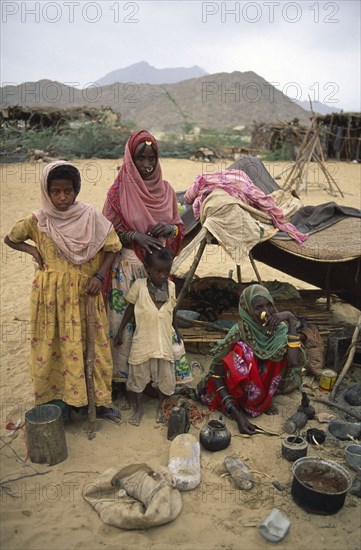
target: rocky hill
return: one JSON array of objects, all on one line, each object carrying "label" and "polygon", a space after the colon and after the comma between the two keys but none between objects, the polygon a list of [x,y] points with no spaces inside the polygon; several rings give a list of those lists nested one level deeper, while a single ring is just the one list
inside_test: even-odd
[{"label": "rocky hill", "polygon": [[[312,110],[316,113],[323,115],[334,113],[339,113],[343,110],[334,106],[330,106],[321,102],[317,101],[313,101],[312,104]],[[307,111],[311,112],[311,109],[309,101],[304,100],[300,100],[296,102],[299,105]]]},{"label": "rocky hill", "polygon": [[140,127],[146,128],[153,132],[176,131],[189,125],[204,128],[251,127],[254,122],[276,123],[282,121],[289,121],[297,117],[301,124],[309,124],[310,113],[291,100],[254,72],[237,72],[230,73],[218,73],[175,83],[158,85],[146,84],[116,83],[102,87],[98,85],[88,88],[78,89],[56,82],[45,80],[24,83],[20,85],[0,88],[0,106],[20,105],[34,107],[38,106],[65,107],[110,107],[121,114],[122,120],[132,120]]}]

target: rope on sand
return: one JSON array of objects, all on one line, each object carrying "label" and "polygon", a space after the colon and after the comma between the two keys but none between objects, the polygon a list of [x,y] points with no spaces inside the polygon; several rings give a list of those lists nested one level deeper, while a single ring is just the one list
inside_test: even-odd
[{"label": "rope on sand", "polygon": [[202,423],[205,419],[209,417],[211,411],[201,411],[195,404],[190,402],[182,397],[178,397],[176,400],[172,399],[167,399],[163,401],[162,407],[164,418],[168,421],[171,414],[172,409],[175,407],[186,407],[188,414],[189,420],[193,427],[198,427],[198,424]]}]

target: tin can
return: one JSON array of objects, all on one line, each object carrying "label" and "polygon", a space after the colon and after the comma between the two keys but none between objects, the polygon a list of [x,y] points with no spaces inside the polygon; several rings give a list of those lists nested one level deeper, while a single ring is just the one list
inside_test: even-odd
[{"label": "tin can", "polygon": [[327,370],[323,370],[320,378],[319,385],[320,390],[325,391],[331,391],[334,386],[335,383],[337,378],[337,374],[336,371],[329,369],[325,369]]}]

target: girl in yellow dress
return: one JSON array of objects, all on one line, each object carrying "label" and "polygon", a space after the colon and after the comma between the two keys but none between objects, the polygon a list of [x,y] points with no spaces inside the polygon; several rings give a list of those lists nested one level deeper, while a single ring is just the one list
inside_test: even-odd
[{"label": "girl in yellow dress", "polygon": [[[35,404],[55,403],[61,406],[65,423],[70,420],[71,407],[79,408],[87,405],[85,369],[86,335],[86,296],[93,296],[95,301],[95,335],[94,390],[98,416],[120,421],[118,412],[108,407],[111,403],[112,362],[108,334],[106,313],[101,292],[101,284],[121,247],[119,240],[110,222],[91,205],[75,201],[80,189],[80,174],[76,167],[66,161],[58,161],[47,165],[41,174],[41,208],[15,224],[3,241],[12,248],[32,255],[38,265],[32,284],[30,312],[31,332],[30,370],[34,389]],[[27,240],[33,241],[35,245],[27,244]]]}]

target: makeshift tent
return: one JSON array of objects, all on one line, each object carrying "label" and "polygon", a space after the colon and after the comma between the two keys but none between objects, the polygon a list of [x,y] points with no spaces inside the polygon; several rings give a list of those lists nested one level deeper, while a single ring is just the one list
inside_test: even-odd
[{"label": "makeshift tent", "polygon": [[[333,293],[361,310],[361,209],[342,207],[333,202],[315,207],[299,208],[290,219],[293,224],[295,219],[298,229],[308,234],[308,240],[299,245],[285,235],[279,232],[267,240],[258,243],[251,249],[251,257],[292,276],[325,290],[328,296]],[[183,249],[172,265],[174,274],[183,261],[197,246],[199,247],[178,298],[177,308],[181,302],[197,267],[207,242],[213,238],[212,234],[202,228],[200,223],[193,216],[192,208],[188,207],[182,215],[186,228],[186,236],[183,243]],[[248,175],[256,186],[268,195],[280,189],[258,158],[246,156],[238,160],[228,168],[243,170]],[[184,193],[178,193],[178,200],[182,203]],[[217,241],[219,245],[224,246],[222,242]]]}]

